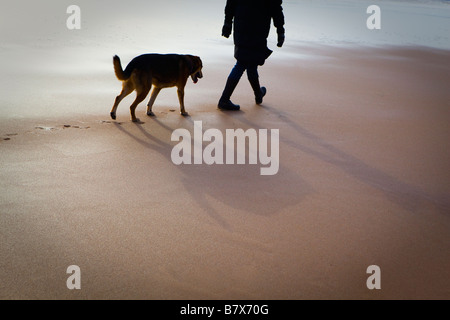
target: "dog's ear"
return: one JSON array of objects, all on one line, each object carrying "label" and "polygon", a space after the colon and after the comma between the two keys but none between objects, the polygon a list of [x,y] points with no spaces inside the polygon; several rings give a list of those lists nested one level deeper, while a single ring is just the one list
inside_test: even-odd
[{"label": "dog's ear", "polygon": [[193,56],[189,55],[185,55],[184,58],[190,76],[196,70],[194,62]]},{"label": "dog's ear", "polygon": [[195,69],[197,69],[201,67],[202,67],[202,62],[200,57],[199,56],[195,56],[193,57],[195,61]]}]

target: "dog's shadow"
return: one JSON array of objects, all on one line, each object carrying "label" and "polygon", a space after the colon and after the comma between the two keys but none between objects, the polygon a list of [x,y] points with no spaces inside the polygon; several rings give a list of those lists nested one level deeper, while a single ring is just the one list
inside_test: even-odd
[{"label": "dog's shadow", "polygon": [[175,129],[184,128],[193,131],[194,121],[193,117],[180,117],[177,126],[170,126],[159,120],[157,116],[152,116],[144,123],[135,123],[140,134],[136,134],[136,130],[129,130],[122,125],[116,125],[117,130],[130,137],[141,146],[148,148],[164,156],[169,164],[173,166],[176,175],[175,180],[179,178],[184,187],[184,194],[178,194],[173,196],[189,197],[195,200],[199,207],[224,228],[229,228],[226,217],[232,210],[236,213],[245,212],[263,216],[274,214],[288,207],[293,206],[301,202],[306,195],[312,191],[310,186],[299,176],[280,164],[278,174],[270,176],[262,176],[260,172],[261,164],[215,164],[211,165],[205,164],[185,164],[177,165],[173,164],[171,157],[172,148],[179,142],[171,142],[171,134]]}]

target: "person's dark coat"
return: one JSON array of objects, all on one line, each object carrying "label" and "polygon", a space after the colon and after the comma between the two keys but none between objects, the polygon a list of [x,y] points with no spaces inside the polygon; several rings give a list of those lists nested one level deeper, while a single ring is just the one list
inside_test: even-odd
[{"label": "person's dark coat", "polygon": [[227,0],[225,11],[225,24],[231,25],[234,20],[233,28],[234,30],[233,34],[235,47],[235,57],[238,61],[248,64],[262,65],[272,52],[267,46],[267,39],[269,35],[272,18],[278,34],[284,34],[284,17],[282,9],[282,0]]}]

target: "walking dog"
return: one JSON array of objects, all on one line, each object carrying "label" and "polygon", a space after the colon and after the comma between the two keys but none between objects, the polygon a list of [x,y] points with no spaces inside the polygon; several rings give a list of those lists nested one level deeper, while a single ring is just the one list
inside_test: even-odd
[{"label": "walking dog", "polygon": [[116,76],[122,83],[122,91],[116,98],[110,114],[112,119],[116,119],[116,111],[120,101],[136,89],[136,98],[130,107],[131,119],[134,123],[140,121],[135,115],[135,110],[138,104],[145,99],[153,85],[153,90],[149,101],[147,105],[147,116],[153,116],[152,107],[161,89],[176,86],[180,105],[180,109],[181,115],[187,115],[184,104],[184,91],[187,80],[190,76],[193,82],[197,83],[199,79],[203,77],[202,70],[203,65],[200,57],[191,55],[169,54],[144,54],[134,58],[123,71],[120,59],[117,55],[113,57],[114,70]]}]

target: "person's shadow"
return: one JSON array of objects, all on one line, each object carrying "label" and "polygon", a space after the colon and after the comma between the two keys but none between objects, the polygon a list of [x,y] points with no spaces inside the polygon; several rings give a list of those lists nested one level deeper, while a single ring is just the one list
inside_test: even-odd
[{"label": "person's shadow", "polygon": [[[294,148],[330,165],[337,167],[351,177],[383,193],[386,198],[407,210],[413,212],[431,206],[440,212],[448,214],[450,210],[450,203],[448,195],[437,196],[427,192],[420,187],[409,184],[368,165],[361,160],[341,150],[293,121],[289,114],[265,104],[258,107],[268,112],[270,116],[277,119],[283,126],[280,130],[280,167],[278,173],[272,176],[261,176],[259,172],[261,165],[229,165],[185,164],[173,166],[181,178],[186,193],[195,200],[200,207],[224,227],[229,227],[226,221],[227,212],[217,209],[218,207],[244,211],[259,215],[271,215],[299,203],[309,194],[315,192],[310,184],[298,174],[284,165],[285,161],[297,161],[297,159],[288,159],[282,158],[283,145]],[[177,142],[171,142],[170,138],[173,131],[181,126],[193,133],[194,120],[190,116],[182,119],[179,127],[170,127],[154,117],[145,125],[137,125],[144,138],[139,137],[121,126],[115,126],[122,132],[128,135],[141,145],[160,153],[171,163],[171,150]],[[221,127],[228,125],[232,128],[241,128],[268,129],[249,119],[245,112],[224,111],[214,120],[220,122]],[[284,130],[293,130],[296,135],[283,135]],[[209,128],[207,120],[203,125],[203,131]],[[165,130],[152,130],[152,126],[158,126]]]},{"label": "person's shadow", "polygon": [[[293,130],[298,138],[294,139],[293,136],[283,136],[282,142],[305,153],[313,156],[320,160],[338,168],[357,180],[382,192],[386,198],[400,206],[411,212],[415,212],[430,205],[440,212],[446,214],[450,213],[450,198],[448,194],[436,195],[431,194],[420,187],[402,181],[378,169],[371,167],[359,159],[339,149],[303,127],[296,123],[289,114],[267,105],[262,105],[261,107],[279,120],[290,129]],[[255,127],[258,125],[250,121],[241,115],[237,114],[237,117],[243,122]],[[309,142],[307,143],[300,143],[300,139]]]}]

